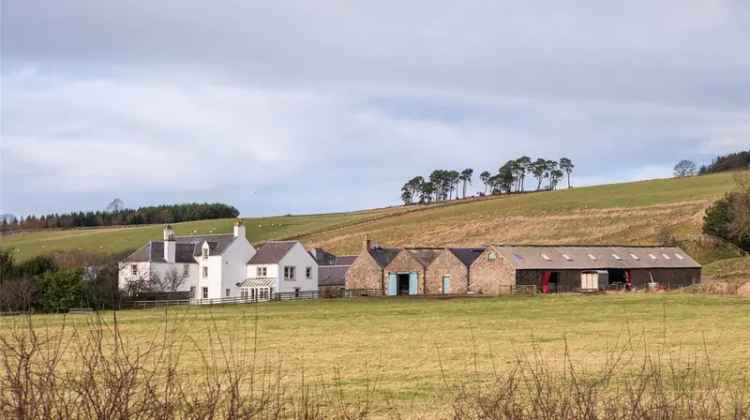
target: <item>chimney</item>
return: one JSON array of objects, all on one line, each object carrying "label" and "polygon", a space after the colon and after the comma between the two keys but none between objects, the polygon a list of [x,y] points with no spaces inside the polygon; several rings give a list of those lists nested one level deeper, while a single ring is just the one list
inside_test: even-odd
[{"label": "chimney", "polygon": [[164,244],[164,260],[169,263],[174,263],[176,256],[176,247],[175,236],[174,231],[170,225],[166,225],[163,232]]},{"label": "chimney", "polygon": [[245,237],[246,239],[246,229],[242,221],[238,219],[235,224],[234,226],[234,230],[233,231],[234,237]]},{"label": "chimney", "polygon": [[364,250],[368,250],[372,249],[372,241],[370,240],[368,235],[365,235],[363,242],[363,248]]}]

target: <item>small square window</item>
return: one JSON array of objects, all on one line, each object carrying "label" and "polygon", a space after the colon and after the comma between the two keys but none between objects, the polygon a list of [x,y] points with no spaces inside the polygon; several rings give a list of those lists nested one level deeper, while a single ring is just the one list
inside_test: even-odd
[{"label": "small square window", "polygon": [[492,261],[496,260],[497,256],[495,252],[490,252],[488,255],[488,260]]},{"label": "small square window", "polygon": [[306,279],[312,279],[312,267],[306,267]]},{"label": "small square window", "polygon": [[295,279],[295,267],[293,266],[285,266],[284,269],[284,280],[290,281],[294,281]]},{"label": "small square window", "polygon": [[264,267],[257,267],[256,270],[256,277],[262,278],[267,276],[267,267],[263,266]]}]

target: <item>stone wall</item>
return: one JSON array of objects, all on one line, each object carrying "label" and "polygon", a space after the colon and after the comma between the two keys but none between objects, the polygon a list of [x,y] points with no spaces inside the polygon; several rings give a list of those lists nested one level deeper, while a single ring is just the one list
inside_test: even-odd
[{"label": "stone wall", "polygon": [[472,264],[470,268],[469,287],[469,293],[494,295],[511,293],[516,281],[514,268],[509,262],[505,261],[502,255],[493,247],[488,247]]},{"label": "stone wall", "polygon": [[404,273],[417,272],[418,274],[417,287],[417,294],[423,294],[424,292],[425,270],[422,264],[406,250],[401,250],[397,255],[384,269],[384,282],[387,281],[388,273]]},{"label": "stone wall", "polygon": [[345,285],[346,289],[374,289],[383,291],[383,271],[379,264],[374,259],[367,250],[363,250],[355,260],[351,267],[347,271]]},{"label": "stone wall", "polygon": [[[445,248],[440,254],[429,266],[425,278],[425,294],[467,294],[468,272],[468,268],[449,250]],[[446,291],[442,290],[444,276],[450,276],[450,288]]]}]

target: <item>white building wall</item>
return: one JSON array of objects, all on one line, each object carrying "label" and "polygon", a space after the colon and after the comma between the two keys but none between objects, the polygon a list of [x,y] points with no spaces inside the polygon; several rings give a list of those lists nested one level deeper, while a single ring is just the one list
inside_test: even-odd
[{"label": "white building wall", "polygon": [[[318,264],[304,248],[301,243],[297,242],[292,248],[281,260],[277,267],[278,289],[279,292],[294,292],[295,288],[299,288],[302,291],[318,291]],[[284,280],[284,266],[295,266],[295,281],[288,281]],[[307,280],[305,271],[307,267],[311,267],[311,278]]]},{"label": "white building wall", "polygon": [[[196,293],[198,299],[204,298],[203,291],[203,287],[208,288],[208,293],[206,298],[210,299],[214,299],[223,297],[222,280],[222,276],[223,260],[221,255],[210,255],[207,257],[199,256],[197,258],[199,262],[199,279]],[[208,268],[207,277],[203,276],[204,267]]]},{"label": "white building wall", "polygon": [[255,255],[256,251],[254,247],[244,237],[240,237],[231,244],[222,254],[223,258],[221,285],[221,297],[226,297],[226,289],[230,290],[229,297],[240,297],[240,288],[236,285],[243,282],[246,278],[247,270],[247,262]]},{"label": "white building wall", "polygon": [[[121,263],[118,277],[118,287],[122,290],[128,290],[128,283],[142,279],[150,282],[152,276],[157,275],[162,279],[173,269],[177,270],[179,277],[184,275],[185,266],[188,266],[188,274],[180,287],[176,291],[189,291],[191,286],[195,286],[198,280],[199,268],[197,264],[175,263],[174,264],[154,262],[137,262],[135,263]],[[137,274],[132,274],[132,267],[134,264],[137,268]]]}]

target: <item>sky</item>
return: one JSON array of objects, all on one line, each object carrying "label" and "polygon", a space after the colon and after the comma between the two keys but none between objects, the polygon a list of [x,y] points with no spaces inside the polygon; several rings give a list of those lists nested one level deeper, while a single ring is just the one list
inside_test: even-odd
[{"label": "sky", "polygon": [[577,186],[671,176],[674,163],[685,158],[704,164],[717,155],[750,148],[750,1],[632,0],[626,2],[578,1],[307,1],[84,1],[2,0],[1,177],[0,212],[19,215],[102,209],[117,196],[129,207],[178,202],[227,202],[247,216],[342,211],[399,204],[401,185],[415,175],[428,175],[434,169],[475,169],[474,191],[483,190],[477,174],[484,170],[496,171],[505,161],[525,155],[550,159],[571,158],[576,166],[572,181]]}]

